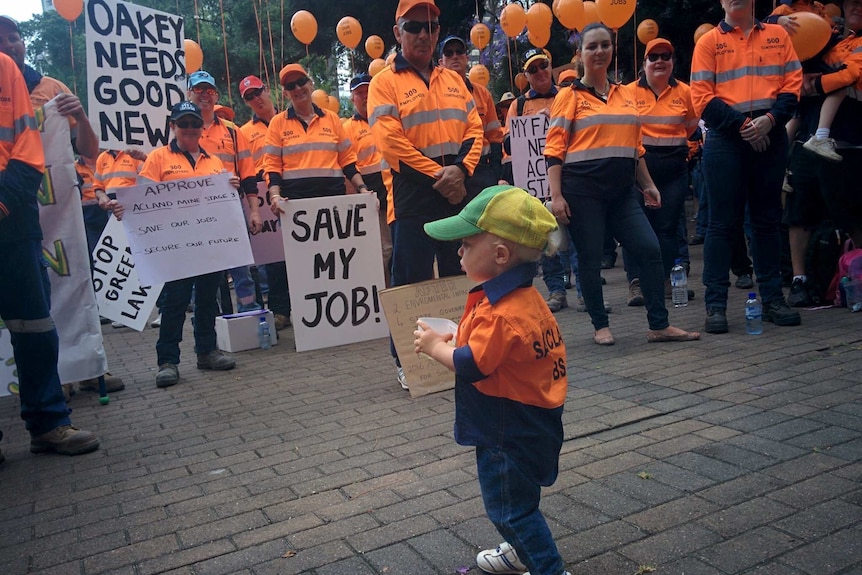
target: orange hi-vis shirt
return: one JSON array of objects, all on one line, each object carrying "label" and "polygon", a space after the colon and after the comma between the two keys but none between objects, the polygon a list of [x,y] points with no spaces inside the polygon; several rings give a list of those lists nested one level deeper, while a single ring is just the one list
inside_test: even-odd
[{"label": "orange hi-vis shirt", "polygon": [[370,86],[368,99],[369,121],[376,144],[393,173],[393,201],[395,218],[411,216],[434,219],[455,214],[456,208],[432,187],[436,180],[433,175],[445,166],[458,165],[467,176],[471,176],[482,155],[483,127],[472,95],[460,75],[440,66],[429,66],[430,77],[428,82],[400,53],[389,66],[373,77]]},{"label": "orange hi-vis shirt", "polygon": [[473,96],[477,113],[479,114],[483,127],[483,140],[482,155],[485,156],[491,153],[491,144],[502,144],[504,135],[502,126],[497,116],[493,98],[486,87],[478,84],[471,83],[468,78],[464,80]]},{"label": "orange hi-vis shirt", "polygon": [[342,122],[343,126],[352,145],[357,158],[356,167],[365,180],[366,185],[377,193],[381,210],[385,210],[388,222],[394,221],[394,209],[392,205],[392,173],[376,145],[367,119],[358,114],[355,114]]},{"label": "orange hi-vis shirt", "polygon": [[[531,88],[527,93],[517,98],[510,103],[507,118],[507,124],[503,127],[504,139],[508,140],[509,130],[509,119],[519,116],[525,116],[534,115],[547,108],[549,111],[560,88],[552,85],[551,90],[548,94],[540,94]],[[510,144],[506,140],[502,162],[502,164],[509,164],[504,173],[504,178],[508,181],[513,182],[511,171],[511,157],[509,152],[510,148]],[[522,110],[519,115],[518,111],[519,102],[523,100]]]},{"label": "orange hi-vis shirt", "polygon": [[217,174],[227,169],[219,158],[209,154],[204,148],[200,148],[200,154],[196,161],[191,154],[180,149],[175,138],[170,143],[149,153],[147,159],[143,164],[137,180],[137,184],[154,183],[189,178],[197,176]]},{"label": "orange hi-vis shirt", "polygon": [[200,141],[200,147],[220,159],[227,170],[240,178],[240,188],[244,194],[257,195],[256,171],[251,149],[244,133],[233,123],[215,116],[213,123],[208,127],[204,127]]},{"label": "orange hi-vis shirt", "polygon": [[264,152],[264,170],[268,186],[281,185],[282,196],[293,199],[346,194],[344,177],[351,179],[357,173],[356,166],[357,159],[349,138],[338,116],[333,112],[313,105],[314,115],[308,125],[297,116],[293,106],[275,116],[270,122]]},{"label": "orange hi-vis shirt", "polygon": [[645,76],[641,75],[639,79],[629,85],[635,92],[641,128],[643,145],[648,150],[652,147],[688,149],[688,139],[697,129],[699,119],[694,112],[689,86],[683,82],[671,78],[668,85],[661,94],[656,94],[649,85]]},{"label": "orange hi-vis shirt", "polygon": [[737,133],[747,119],[771,113],[777,127],[783,127],[795,111],[802,85],[802,68],[787,32],[781,26],[756,22],[747,37],[738,27],[732,28],[723,20],[719,25],[702,36],[695,47],[692,61],[691,92],[695,113],[704,120],[708,128],[727,134]]},{"label": "orange hi-vis shirt", "polygon": [[582,178],[594,192],[615,191],[633,186],[638,158],[644,155],[639,115],[637,107],[635,90],[630,86],[611,84],[606,102],[578,79],[569,87],[560,89],[553,103],[544,153],[548,166],[563,165],[563,181],[573,178]]},{"label": "orange hi-vis shirt", "polygon": [[106,151],[101,153],[97,159],[94,177],[94,192],[100,190],[110,194],[116,194],[117,189],[135,185],[144,162],[133,157],[124,151]]},{"label": "orange hi-vis shirt", "polygon": [[98,203],[95,192],[94,185],[94,169],[87,164],[83,157],[78,157],[75,163],[75,169],[78,176],[82,205],[95,205]]},{"label": "orange hi-vis shirt", "polygon": [[862,101],[862,37],[852,34],[832,47],[823,57],[823,61],[836,71],[819,76],[815,81],[817,91],[821,93],[830,93],[843,88],[848,87],[847,95],[857,101]]},{"label": "orange hi-vis shirt", "polygon": [[42,238],[39,224],[36,196],[45,166],[44,153],[37,123],[24,78],[14,61],[4,53],[0,53],[0,173],[2,177],[0,188],[0,212],[4,217],[0,227],[0,242]]},{"label": "orange hi-vis shirt", "polygon": [[248,142],[255,168],[256,174],[262,174],[264,170],[263,160],[266,138],[268,130],[268,124],[255,115],[247,122],[239,128],[246,138]]}]

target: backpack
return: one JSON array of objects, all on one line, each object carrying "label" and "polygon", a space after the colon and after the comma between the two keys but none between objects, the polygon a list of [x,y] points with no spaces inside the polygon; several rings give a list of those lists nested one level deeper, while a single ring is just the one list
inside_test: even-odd
[{"label": "backpack", "polygon": [[847,303],[844,299],[840,289],[841,279],[847,277],[851,281],[862,280],[862,248],[857,248],[853,245],[852,240],[848,240],[845,245],[845,252],[839,258],[836,272],[829,287],[835,305],[841,307],[846,307]]},{"label": "backpack", "polygon": [[812,232],[807,246],[805,263],[809,287],[809,293],[815,304],[822,304],[833,301],[835,290],[831,285],[839,259],[844,251],[842,244],[843,234],[829,221],[823,223]]}]

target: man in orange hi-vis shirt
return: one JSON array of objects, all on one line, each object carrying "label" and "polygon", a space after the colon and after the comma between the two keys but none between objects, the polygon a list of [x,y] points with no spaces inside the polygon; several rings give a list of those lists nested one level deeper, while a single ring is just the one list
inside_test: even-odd
[{"label": "man in orange hi-vis shirt", "polygon": [[725,20],[698,41],[692,58],[691,95],[696,114],[704,120],[709,130],[703,154],[704,171],[707,182],[710,211],[709,224],[704,246],[705,332],[724,333],[729,330],[726,314],[732,233],[742,221],[747,204],[752,226],[752,256],[763,304],[763,319],[784,326],[800,325],[800,315],[787,305],[781,287],[779,252],[782,183],[788,147],[785,125],[796,109],[802,82],[801,67],[788,34],[781,26],[761,23],[753,17],[753,0],[720,0],[725,12]]},{"label": "man in orange hi-vis shirt", "polygon": [[41,141],[25,81],[15,62],[0,52],[0,142],[0,315],[10,332],[18,374],[22,417],[31,436],[31,453],[50,451],[68,455],[76,455],[98,450],[99,442],[93,433],[72,427],[57,370],[59,339],[49,310],[47,273],[42,264],[41,230],[38,217],[37,195],[45,166]]}]

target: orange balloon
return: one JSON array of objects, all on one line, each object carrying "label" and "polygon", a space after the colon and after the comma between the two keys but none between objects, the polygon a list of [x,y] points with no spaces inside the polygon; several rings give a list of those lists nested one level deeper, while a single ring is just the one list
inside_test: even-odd
[{"label": "orange balloon", "polygon": [[482,23],[477,23],[472,28],[470,32],[470,40],[475,47],[480,50],[484,49],[489,43],[491,34],[488,26]]},{"label": "orange balloon", "polygon": [[635,11],[636,5],[636,0],[596,0],[596,7],[601,21],[611,29],[616,30],[625,25],[632,17]]},{"label": "orange balloon", "polygon": [[828,3],[824,5],[824,10],[827,16],[832,19],[841,17],[841,7],[833,3]]},{"label": "orange balloon", "polygon": [[189,74],[196,72],[201,68],[203,60],[203,55],[201,47],[194,41],[189,39],[185,39],[184,43],[185,61],[186,73]]},{"label": "orange balloon", "polygon": [[490,78],[490,74],[487,68],[481,64],[474,64],[471,68],[468,74],[471,83],[486,86]]},{"label": "orange balloon", "polygon": [[578,29],[579,30],[584,27],[585,11],[583,0],[557,0],[555,13],[557,18],[564,27],[570,30]]},{"label": "orange balloon", "polygon": [[387,66],[390,65],[395,58],[397,54],[396,52],[393,52],[387,56],[385,60],[385,63]]},{"label": "orange balloon", "polygon": [[327,108],[337,114],[340,109],[340,103],[339,99],[334,96],[328,96]]},{"label": "orange balloon", "polygon": [[337,37],[341,43],[351,50],[355,49],[362,37],[362,29],[358,20],[350,16],[346,16],[339,21],[336,28]]},{"label": "orange balloon", "polygon": [[386,68],[387,65],[383,59],[377,58],[372,61],[369,65],[368,70],[369,75],[374,76],[381,71]]},{"label": "orange balloon", "polygon": [[694,39],[695,45],[699,41],[701,37],[716,27],[713,25],[708,23],[704,23],[697,27],[694,33]]},{"label": "orange balloon", "polygon": [[513,3],[508,5],[501,11],[500,20],[501,27],[509,38],[514,38],[521,34],[526,24],[526,14],[523,8],[520,4]]},{"label": "orange balloon", "polygon": [[53,0],[54,7],[58,14],[69,22],[74,22],[81,14],[83,10],[83,0]]},{"label": "orange balloon", "polygon": [[550,39],[550,27],[547,30],[534,33],[528,29],[527,38],[531,45],[537,48],[544,48],[548,43]]},{"label": "orange balloon", "polygon": [[792,15],[799,25],[796,33],[790,36],[798,57],[800,61],[809,59],[816,55],[825,47],[831,36],[831,26],[826,20],[816,14],[809,12],[798,12]]},{"label": "orange balloon", "polygon": [[584,6],[584,26],[595,22],[599,22],[602,20],[599,16],[598,10],[595,2],[591,0],[584,0],[583,4]]},{"label": "orange balloon", "polygon": [[313,91],[311,95],[313,103],[322,109],[326,109],[328,106],[328,102],[329,96],[325,90],[321,89],[317,89]]},{"label": "orange balloon", "polygon": [[369,57],[373,59],[377,59],[381,57],[385,49],[385,44],[382,38],[376,35],[370,35],[365,42],[365,50]]},{"label": "orange balloon", "polygon": [[658,25],[653,19],[646,19],[639,24],[637,30],[637,36],[641,43],[646,44],[657,37],[659,32]]},{"label": "orange balloon", "polygon": [[550,7],[546,4],[540,2],[536,2],[530,7],[526,14],[528,31],[534,28],[539,31],[550,27],[553,21],[553,15]]},{"label": "orange balloon", "polygon": [[520,91],[523,91],[529,84],[528,80],[523,72],[519,72],[515,77],[514,82]]},{"label": "orange balloon", "polygon": [[305,10],[299,10],[292,16],[290,24],[291,30],[297,40],[306,45],[310,44],[316,37],[318,29],[317,21],[313,14]]}]

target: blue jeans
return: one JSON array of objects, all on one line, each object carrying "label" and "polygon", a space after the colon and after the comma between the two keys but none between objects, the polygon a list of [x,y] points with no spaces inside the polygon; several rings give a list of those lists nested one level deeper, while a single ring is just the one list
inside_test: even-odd
[{"label": "blue jeans", "polygon": [[565,230],[568,237],[568,246],[566,250],[561,250],[553,256],[542,256],[540,263],[543,275],[543,279],[550,294],[557,293],[566,293],[565,281],[566,269],[566,264],[568,264],[574,279],[577,297],[582,297],[582,291],[581,287],[578,255],[567,229]]},{"label": "blue jeans", "polygon": [[496,448],[476,447],[476,455],[479,483],[487,516],[504,539],[515,548],[519,558],[528,568],[532,575],[561,575],[564,571],[564,566],[552,535],[540,510],[541,486],[527,477],[505,451]]},{"label": "blue jeans", "polygon": [[261,306],[257,303],[256,298],[255,283],[251,276],[248,266],[243,266],[229,270],[232,279],[237,301],[237,312],[243,312],[252,311],[261,309]]},{"label": "blue jeans", "polygon": [[268,285],[268,308],[275,314],[283,315],[289,318],[291,313],[291,306],[287,275],[286,274],[286,265],[284,261],[280,261],[267,264],[264,267]]},{"label": "blue jeans", "polygon": [[739,224],[744,221],[746,205],[751,225],[751,252],[761,298],[764,304],[783,298],[780,275],[780,247],[781,189],[787,155],[787,134],[782,127],[771,131],[769,135],[771,144],[763,153],[756,152],[736,134],[726,135],[712,130],[704,147],[703,160],[710,206],[709,227],[704,246],[704,261],[703,282],[706,287],[705,304],[707,308],[726,309],[734,234],[739,234]]},{"label": "blue jeans", "polygon": [[703,169],[703,160],[700,158],[692,171],[692,182],[695,195],[698,200],[698,210],[696,218],[696,225],[695,234],[705,238],[707,232],[708,226],[709,208],[707,186],[706,180]]},{"label": "blue jeans", "polygon": [[107,223],[110,214],[95,204],[82,205],[84,225],[88,249],[88,254],[92,261],[92,254],[96,247],[99,239]]},{"label": "blue jeans", "polygon": [[216,294],[224,272],[215,272],[189,278],[167,282],[163,289],[164,303],[162,309],[162,321],[156,346],[158,365],[166,363],[179,364],[180,360],[179,344],[182,340],[182,335],[187,307],[191,300],[192,291],[194,287],[194,327],[195,350],[196,354],[205,354],[216,349],[215,319],[217,311]]},{"label": "blue jeans", "polygon": [[32,436],[38,436],[61,426],[70,424],[69,411],[64,398],[57,370],[59,343],[58,335],[50,315],[49,281],[42,260],[41,241],[34,239],[11,243],[0,243],[0,315],[10,332],[18,375],[21,410],[21,416]]},{"label": "blue jeans", "polygon": [[648,323],[651,330],[660,330],[669,326],[668,314],[664,301],[664,279],[661,252],[658,241],[636,197],[640,193],[631,188],[615,192],[613,197],[590,195],[578,195],[567,193],[565,178],[563,194],[571,209],[572,215],[568,228],[578,254],[581,282],[585,304],[595,331],[609,326],[608,316],[605,310],[601,281],[601,260],[606,229],[624,246],[638,263],[640,270],[640,282],[647,312]]}]

